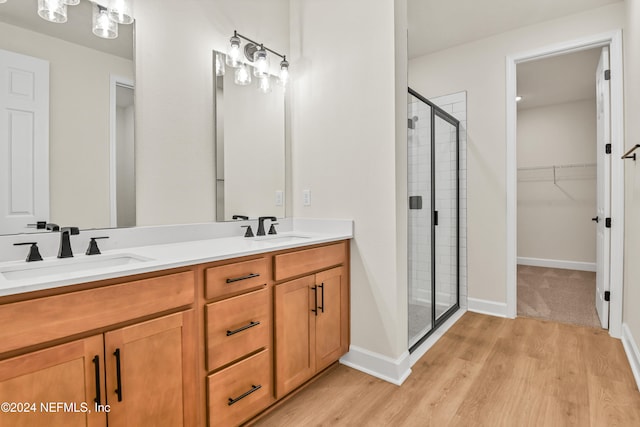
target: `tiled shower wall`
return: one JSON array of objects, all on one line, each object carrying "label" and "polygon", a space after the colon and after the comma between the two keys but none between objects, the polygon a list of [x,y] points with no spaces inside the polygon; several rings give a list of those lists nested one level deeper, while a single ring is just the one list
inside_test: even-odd
[{"label": "tiled shower wall", "polygon": [[[422,195],[422,209],[409,209],[409,298],[412,303],[427,304],[431,301],[431,218],[430,214],[431,186],[430,108],[422,102],[409,102],[409,118],[418,117],[414,122],[414,129],[408,129],[408,154],[409,174],[408,181],[409,195]],[[455,215],[456,175],[455,134],[455,129],[442,120],[436,119],[435,159],[436,167],[436,209],[439,213],[439,224],[436,228],[436,293],[437,305],[450,306],[455,302],[456,272],[456,219]],[[460,304],[463,309],[467,307],[466,204],[466,91],[431,99],[431,101],[460,121],[460,141],[459,145],[460,165],[460,197],[459,204],[460,226]]]}]

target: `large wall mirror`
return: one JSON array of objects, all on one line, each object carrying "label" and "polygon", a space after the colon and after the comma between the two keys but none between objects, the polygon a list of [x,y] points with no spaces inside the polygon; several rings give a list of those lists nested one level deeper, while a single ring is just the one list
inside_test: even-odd
[{"label": "large wall mirror", "polygon": [[[267,90],[260,90],[258,79],[254,77],[252,82],[246,85],[235,84],[235,69],[227,66],[222,76],[214,73],[216,133],[215,137],[216,155],[216,221],[227,221],[242,217],[255,218],[266,215],[280,217],[284,217],[286,213],[285,205],[286,123],[285,89],[276,83],[277,78],[271,75],[270,86]],[[224,63],[224,54],[213,51],[214,70],[216,57]]]},{"label": "large wall mirror", "polygon": [[135,225],[134,95],[133,25],[118,25],[119,36],[112,40],[101,39],[92,33],[93,4],[86,0],[75,6],[69,6],[67,23],[49,23],[37,15],[38,0],[9,0],[0,6],[0,152],[0,235],[35,231],[26,226],[36,221],[48,221],[64,226],[77,226],[83,229],[131,226]]}]

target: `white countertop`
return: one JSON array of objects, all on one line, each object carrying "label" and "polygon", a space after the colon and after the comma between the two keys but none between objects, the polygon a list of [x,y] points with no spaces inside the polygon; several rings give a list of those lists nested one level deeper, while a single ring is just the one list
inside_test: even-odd
[{"label": "white countertop", "polygon": [[[277,235],[252,238],[236,237],[225,237],[165,244],[159,244],[119,249],[103,250],[101,255],[88,256],[83,254],[76,254],[74,258],[60,259],[53,257],[47,257],[42,261],[27,263],[23,261],[10,261],[0,263],[0,296],[10,295],[60,287],[76,284],[162,270],[263,253],[353,238],[352,227],[339,227],[333,230],[329,227],[323,227],[320,232],[297,230],[280,233]],[[102,261],[121,261],[131,259],[131,263],[120,265],[105,266],[99,265]],[[17,270],[30,269],[25,277],[20,277],[20,272],[14,277],[2,273]],[[78,271],[65,271],[67,264]],[[46,274],[34,273],[31,269],[45,271]],[[93,264],[89,269],[77,266]]]}]

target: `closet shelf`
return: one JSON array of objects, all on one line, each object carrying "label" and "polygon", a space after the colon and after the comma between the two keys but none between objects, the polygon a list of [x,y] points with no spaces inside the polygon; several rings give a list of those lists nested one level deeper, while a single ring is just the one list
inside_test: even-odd
[{"label": "closet shelf", "polygon": [[573,180],[585,180],[596,179],[597,175],[596,163],[586,163],[584,164],[568,164],[532,167],[522,167],[517,169],[518,175],[518,181],[525,182],[553,182],[555,185],[558,181]]}]

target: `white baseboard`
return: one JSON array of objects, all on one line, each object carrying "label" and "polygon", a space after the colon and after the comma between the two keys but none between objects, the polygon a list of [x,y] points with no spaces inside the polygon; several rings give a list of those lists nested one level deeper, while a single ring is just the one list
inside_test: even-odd
[{"label": "white baseboard", "polygon": [[404,382],[411,372],[408,351],[404,352],[399,358],[395,360],[386,356],[352,345],[351,345],[348,353],[340,359],[340,363],[399,386]]},{"label": "white baseboard", "polygon": [[560,260],[545,259],[522,257],[517,257],[517,264],[522,265],[541,267],[564,269],[584,271],[595,272],[597,267],[596,263],[583,262]]},{"label": "white baseboard", "polygon": [[444,323],[435,331],[417,348],[410,355],[410,366],[413,366],[446,332],[449,329],[462,317],[467,310],[463,309],[460,309],[455,313]]},{"label": "white baseboard", "polygon": [[479,299],[472,298],[468,298],[468,311],[500,317],[507,317],[507,304],[498,302]]},{"label": "white baseboard", "polygon": [[622,329],[622,342],[634,376],[638,388],[640,391],[640,352],[637,344],[635,341],[627,324],[623,322]]}]

